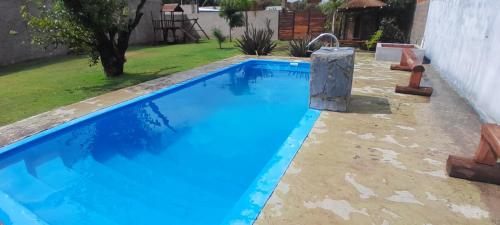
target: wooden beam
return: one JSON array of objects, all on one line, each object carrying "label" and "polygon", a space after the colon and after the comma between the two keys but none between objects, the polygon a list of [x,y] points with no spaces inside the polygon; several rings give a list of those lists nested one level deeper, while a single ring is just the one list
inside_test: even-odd
[{"label": "wooden beam", "polygon": [[452,177],[488,183],[496,184],[500,185],[500,164],[496,163],[494,166],[477,163],[473,160],[467,158],[450,155],[447,161],[446,167],[448,174]]},{"label": "wooden beam", "polygon": [[395,70],[404,71],[411,72],[412,70],[413,69],[408,66],[406,66],[398,64],[392,64],[390,67],[391,70]]},{"label": "wooden beam", "polygon": [[415,88],[408,86],[404,86],[396,85],[395,92],[397,93],[408,94],[424,96],[431,96],[433,92],[433,88],[429,87],[423,87]]},{"label": "wooden beam", "polygon": [[492,124],[483,124],[482,128],[481,129],[482,135],[487,141],[498,156],[500,156],[500,125]]},{"label": "wooden beam", "polygon": [[497,160],[497,156],[485,137],[484,136],[484,131],[481,137],[479,145],[474,155],[474,161],[478,163],[494,166],[492,165],[496,165]]}]

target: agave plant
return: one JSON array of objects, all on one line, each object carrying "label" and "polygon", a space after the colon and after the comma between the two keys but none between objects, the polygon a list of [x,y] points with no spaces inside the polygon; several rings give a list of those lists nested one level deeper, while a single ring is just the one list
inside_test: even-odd
[{"label": "agave plant", "polygon": [[290,56],[299,57],[309,57],[312,52],[318,48],[316,44],[314,44],[308,48],[307,46],[310,41],[312,40],[312,36],[307,35],[302,39],[296,39],[289,42],[289,54]]},{"label": "agave plant", "polygon": [[245,31],[241,38],[236,40],[235,46],[239,48],[244,54],[251,55],[268,55],[273,51],[277,44],[272,38],[274,31],[270,27],[270,20],[266,20],[266,29],[257,29],[253,26],[247,31]]}]

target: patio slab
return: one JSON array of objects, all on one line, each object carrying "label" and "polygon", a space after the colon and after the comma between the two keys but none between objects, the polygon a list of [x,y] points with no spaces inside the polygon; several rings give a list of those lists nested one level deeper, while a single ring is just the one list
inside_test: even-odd
[{"label": "patio slab", "polygon": [[479,141],[480,121],[472,109],[443,81],[432,67],[427,66],[427,76],[424,85],[433,85],[435,94],[430,98],[398,94],[393,91],[396,84],[407,84],[410,73],[389,70],[390,63],[375,61],[372,54],[357,53],[356,59],[351,110],[347,113],[323,112],[259,217],[256,224],[261,225],[294,224],[298,225],[331,224],[440,224],[500,224],[500,186],[472,182],[448,177],[445,170],[446,160],[449,154],[472,156]]}]

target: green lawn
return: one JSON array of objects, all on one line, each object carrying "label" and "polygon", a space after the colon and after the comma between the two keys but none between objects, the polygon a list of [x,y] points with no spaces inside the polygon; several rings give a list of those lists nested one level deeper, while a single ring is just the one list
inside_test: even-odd
[{"label": "green lawn", "polygon": [[89,67],[87,57],[67,56],[45,60],[41,60],[4,67],[0,67],[0,125],[4,125],[62,106],[76,102],[111,91],[177,72],[185,70],[240,54],[238,50],[227,43],[223,45],[225,49],[218,49],[218,44],[214,41],[206,41],[199,43],[151,47],[135,47],[130,49],[127,56],[128,60],[125,67],[126,74],[117,78],[105,78],[100,65]]}]

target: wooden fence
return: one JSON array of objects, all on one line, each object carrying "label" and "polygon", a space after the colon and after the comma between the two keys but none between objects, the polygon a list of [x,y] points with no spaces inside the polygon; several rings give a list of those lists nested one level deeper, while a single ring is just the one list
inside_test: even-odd
[{"label": "wooden fence", "polygon": [[278,32],[278,40],[285,40],[300,39],[304,37],[309,34],[313,36],[318,35],[324,31],[326,21],[326,17],[321,11],[308,9],[308,10],[295,12],[293,11],[283,11],[279,13]]}]

